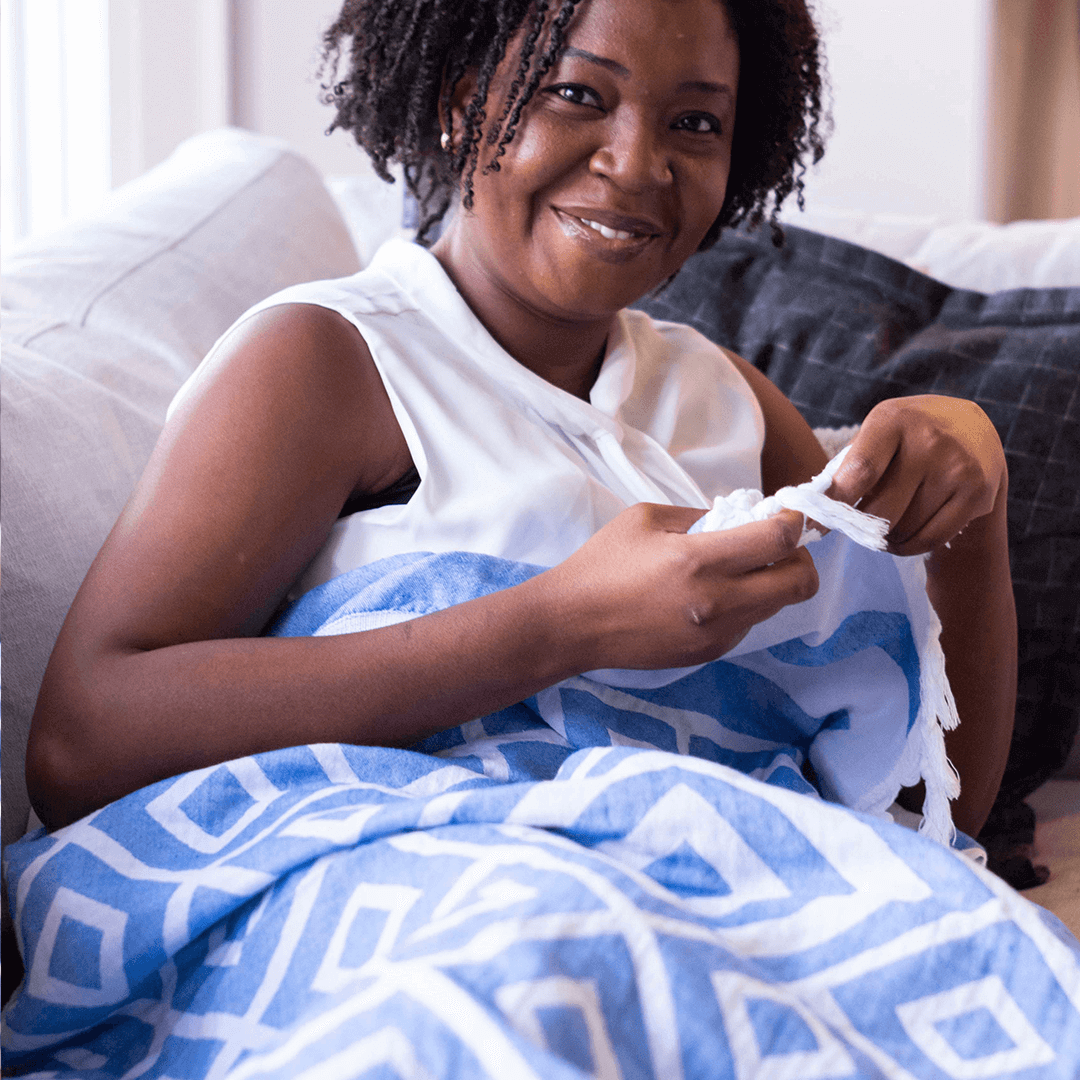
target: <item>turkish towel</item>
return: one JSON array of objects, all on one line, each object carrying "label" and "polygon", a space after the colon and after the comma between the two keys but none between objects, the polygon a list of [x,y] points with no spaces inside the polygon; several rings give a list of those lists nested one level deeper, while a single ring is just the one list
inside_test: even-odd
[{"label": "turkish towel", "polygon": [[[279,750],[184,774],[136,792],[50,836],[42,830],[5,849],[5,870],[27,976],[4,1012],[4,1066],[39,1077],[424,1078],[719,1077],[1027,1076],[1065,1080],[1080,1058],[1080,945],[1056,920],[953,850],[884,819],[895,786],[942,760],[938,720],[922,710],[924,655],[934,629],[915,560],[867,552],[834,531],[811,547],[823,581],[817,598],[757,627],[729,656],[688,672],[596,672],[570,680],[516,706],[438,734],[416,751],[323,744]],[[525,580],[542,569],[473,554],[397,556],[326,584],[287,613],[276,632],[330,634],[402,620]],[[874,809],[867,815],[824,801],[801,773],[809,759],[826,798]]]},{"label": "turkish towel", "polygon": [[505,784],[429,755],[374,747],[319,745],[271,752],[182,775],[141,790],[50,836],[40,831],[5,850],[6,870],[27,976],[4,1012],[4,1071],[43,1078],[171,1077],[176,1078],[563,1080],[588,1076],[647,1080],[1018,1076],[1070,1080],[1080,1059],[1080,944],[1052,917],[958,854],[902,827],[758,781],[710,760],[647,749],[605,746],[568,753],[553,780]]},{"label": "turkish towel", "polygon": [[[645,746],[705,758],[780,785],[883,817],[902,787],[926,781],[922,832],[945,844],[954,836],[948,801],[958,793],[957,777],[946,759],[942,728],[957,722],[938,640],[940,625],[926,596],[924,560],[868,550],[834,530],[811,547],[821,584],[817,595],[754,627],[743,641],[721,659],[703,666],[657,671],[594,671],[565,681],[509,708],[446,730],[417,745],[416,749],[454,760],[496,780],[549,780],[574,750],[609,745]],[[272,632],[282,635],[329,635],[361,631],[397,623],[521,583],[544,568],[469,552],[397,555],[344,574],[304,595],[279,621]]]}]

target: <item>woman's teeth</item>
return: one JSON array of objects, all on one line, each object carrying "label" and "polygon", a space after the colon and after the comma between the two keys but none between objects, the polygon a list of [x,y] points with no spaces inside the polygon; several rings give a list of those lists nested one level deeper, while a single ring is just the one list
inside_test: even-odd
[{"label": "woman's teeth", "polygon": [[581,219],[585,225],[598,232],[604,237],[608,239],[627,240],[635,238],[638,234],[622,230],[613,229],[605,226],[597,222],[585,219]]}]

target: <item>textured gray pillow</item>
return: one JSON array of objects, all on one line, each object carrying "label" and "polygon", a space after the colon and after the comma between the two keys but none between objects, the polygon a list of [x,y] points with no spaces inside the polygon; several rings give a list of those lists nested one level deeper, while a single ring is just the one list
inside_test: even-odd
[{"label": "textured gray pillow", "polygon": [[288,284],[355,273],[360,265],[347,229],[317,170],[282,142],[227,128],[187,140],[164,164],[117,192],[102,213],[20,246],[5,260],[3,284],[2,467],[3,573],[2,577],[3,703],[3,843],[22,833],[29,812],[23,770],[29,720],[49,652],[79,584],[134,485],[158,435],[171,397],[218,337],[251,305]]}]

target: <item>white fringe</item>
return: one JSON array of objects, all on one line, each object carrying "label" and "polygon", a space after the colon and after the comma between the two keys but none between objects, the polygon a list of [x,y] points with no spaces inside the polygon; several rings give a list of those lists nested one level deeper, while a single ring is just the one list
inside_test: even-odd
[{"label": "white fringe", "polygon": [[960,794],[960,777],[947,755],[943,732],[955,729],[960,721],[954,697],[945,670],[945,656],[940,643],[941,623],[928,598],[926,598],[927,622],[919,650],[920,664],[920,708],[913,734],[921,735],[921,750],[919,771],[925,783],[923,819],[917,831],[949,847],[955,838],[956,830],[952,820],[950,804]]},{"label": "white fringe", "polygon": [[[765,497],[759,490],[739,489],[726,496],[717,497],[712,508],[690,531],[695,532],[719,531],[771,517],[785,509],[797,511],[828,529],[839,531],[860,545],[875,550],[886,550],[885,536],[890,526],[887,520],[861,511],[824,495],[847,452],[846,445],[815,478],[801,485],[781,488],[773,496]],[[805,527],[799,545],[819,539],[822,534],[815,529]]]},{"label": "white fringe", "polygon": [[[949,804],[960,794],[960,779],[946,752],[943,732],[955,728],[960,721],[945,670],[945,658],[940,643],[941,624],[925,592],[925,576],[921,575],[920,596],[908,594],[909,604],[913,614],[924,604],[925,618],[917,620],[921,627],[917,644],[920,661],[920,706],[909,740],[908,749],[890,779],[897,790],[922,777],[926,791],[919,832],[949,847],[956,833]],[[824,495],[849,448],[845,444],[818,476],[798,487],[785,487],[766,499],[760,491],[741,489],[715,500],[713,508],[691,528],[690,532],[722,530],[765,519],[785,509],[794,510],[829,529],[835,529],[862,546],[883,552],[889,521],[860,511]],[[818,530],[805,528],[799,544],[822,538]],[[856,428],[827,433],[849,441]]]}]

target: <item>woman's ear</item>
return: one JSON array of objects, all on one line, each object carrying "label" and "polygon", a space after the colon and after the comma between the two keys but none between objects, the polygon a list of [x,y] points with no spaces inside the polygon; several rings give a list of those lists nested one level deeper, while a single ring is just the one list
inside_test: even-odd
[{"label": "woman's ear", "polygon": [[476,92],[479,71],[473,67],[467,67],[451,91],[448,100],[445,91],[439,94],[438,117],[442,134],[451,136],[448,141],[444,136],[444,150],[457,149],[460,143],[464,115]]}]

